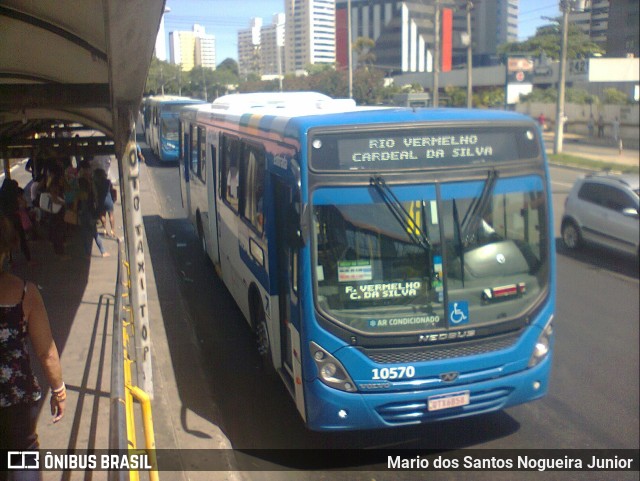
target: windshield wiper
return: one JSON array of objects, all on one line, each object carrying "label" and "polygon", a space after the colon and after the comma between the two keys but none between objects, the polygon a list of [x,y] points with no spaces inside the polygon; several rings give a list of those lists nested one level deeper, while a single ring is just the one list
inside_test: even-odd
[{"label": "windshield wiper", "polygon": [[460,224],[460,238],[465,245],[468,245],[471,236],[477,232],[491,200],[494,188],[498,178],[498,173],[495,169],[491,169],[488,173],[482,192],[479,197],[474,198],[471,204],[467,210]]},{"label": "windshield wiper", "polygon": [[463,289],[465,282],[465,270],[464,247],[462,241],[461,231],[461,227],[458,210],[457,206],[456,199],[453,199],[453,209],[454,225],[456,240],[456,246],[457,254],[460,259],[461,279]]},{"label": "windshield wiper", "polygon": [[[369,184],[375,188],[390,211],[398,222],[403,228],[413,243],[423,249],[430,255],[432,247],[430,241],[424,230],[417,224],[392,191],[386,184],[383,178],[379,176],[372,176]],[[424,216],[424,208],[422,213]]]}]

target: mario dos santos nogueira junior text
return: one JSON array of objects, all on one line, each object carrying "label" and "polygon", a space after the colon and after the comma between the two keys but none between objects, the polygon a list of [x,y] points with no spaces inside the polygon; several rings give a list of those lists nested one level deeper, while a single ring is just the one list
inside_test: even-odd
[{"label": "mario dos santos nogueira junior text", "polygon": [[544,471],[549,470],[638,470],[637,459],[621,457],[617,455],[609,457],[598,457],[593,455],[588,457],[573,457],[566,455],[560,455],[552,457],[538,457],[523,455],[498,457],[500,456],[480,457],[468,455],[460,457],[453,457],[439,456],[431,458],[417,456],[413,457],[387,456],[387,469],[432,470],[526,470]]}]

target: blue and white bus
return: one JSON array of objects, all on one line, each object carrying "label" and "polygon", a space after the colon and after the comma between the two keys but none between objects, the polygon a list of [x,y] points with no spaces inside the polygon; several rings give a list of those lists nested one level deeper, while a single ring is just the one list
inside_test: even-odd
[{"label": "blue and white bus", "polygon": [[313,430],[348,430],[402,426],[496,411],[542,397],[547,392],[552,358],[555,299],[555,259],[548,169],[540,131],[530,118],[506,111],[356,107],[350,100],[333,100],[320,94],[298,92],[223,96],[210,105],[184,108],[181,114],[181,181],[186,207],[206,253],[255,332],[260,352],[283,380],[307,426]]},{"label": "blue and white bus", "polygon": [[152,97],[147,97],[143,102],[143,112],[145,139],[154,154],[159,161],[177,161],[179,157],[179,115],[180,109],[186,105],[197,104],[204,103],[201,100],[175,96],[156,96]]}]

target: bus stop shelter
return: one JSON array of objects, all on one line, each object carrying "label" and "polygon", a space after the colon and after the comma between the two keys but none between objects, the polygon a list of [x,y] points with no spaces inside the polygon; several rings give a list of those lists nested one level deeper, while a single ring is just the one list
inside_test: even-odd
[{"label": "bus stop shelter", "polygon": [[43,139],[43,134],[50,138],[55,125],[78,124],[103,132],[110,150],[121,161],[127,142],[132,138],[137,112],[142,96],[165,0],[84,0],[80,2],[73,0],[5,0],[0,5],[0,159],[28,157],[37,149],[50,148],[61,150],[63,155],[74,146],[72,141],[62,144]]},{"label": "bus stop shelter", "polygon": [[[123,211],[127,261],[130,265],[141,266],[136,272],[130,296],[132,309],[143,312],[139,305],[146,301],[146,294],[138,286],[144,285],[144,253],[142,247],[142,218],[134,189],[138,189],[137,164],[122,159],[135,159],[135,125],[155,44],[158,29],[165,6],[165,0],[5,0],[0,3],[0,166],[9,178],[11,159],[26,158],[80,156],[90,158],[96,154],[114,154],[118,162]],[[150,361],[138,364],[138,385],[152,394]],[[99,131],[102,135],[91,139],[73,134],[75,128]],[[136,329],[148,330],[146,315],[137,317]],[[146,346],[139,345],[140,336],[136,335],[136,352],[148,346],[150,339],[145,335]]]}]

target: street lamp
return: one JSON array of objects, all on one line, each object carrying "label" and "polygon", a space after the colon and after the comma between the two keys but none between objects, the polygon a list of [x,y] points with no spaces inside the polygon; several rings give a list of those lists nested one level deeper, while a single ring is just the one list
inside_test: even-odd
[{"label": "street lamp", "polygon": [[589,0],[560,0],[560,8],[563,13],[562,24],[562,40],[561,47],[559,80],[558,85],[558,96],[556,108],[556,129],[554,141],[554,155],[562,152],[565,115],[564,110],[565,96],[566,69],[568,34],[568,18],[570,11],[584,11]]}]

